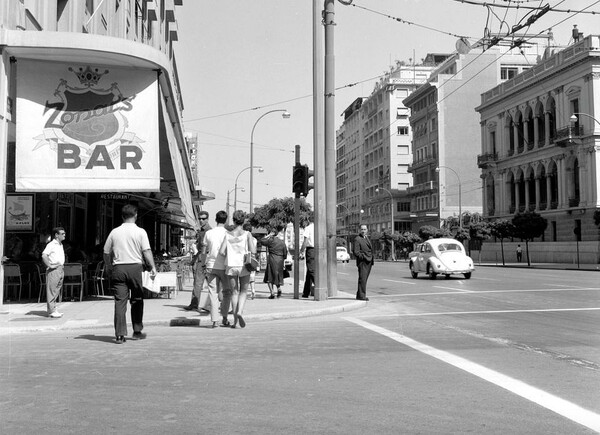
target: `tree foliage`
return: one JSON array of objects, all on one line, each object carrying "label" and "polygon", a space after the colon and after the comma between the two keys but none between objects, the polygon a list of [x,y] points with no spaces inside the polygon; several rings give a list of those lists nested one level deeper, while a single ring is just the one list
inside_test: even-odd
[{"label": "tree foliage", "polygon": [[501,240],[512,237],[514,233],[514,226],[510,220],[506,219],[499,219],[490,223],[490,229],[491,235]]},{"label": "tree foliage", "polygon": [[524,212],[518,213],[513,217],[512,222],[514,229],[513,234],[514,236],[526,241],[530,241],[538,237],[542,236],[548,225],[548,221],[539,214],[534,212],[526,211]]},{"label": "tree foliage", "polygon": [[439,228],[432,226],[427,225],[420,227],[418,232],[419,236],[422,240],[427,240],[433,238],[452,237],[450,231],[445,228]]},{"label": "tree foliage", "polygon": [[[284,198],[274,198],[264,205],[256,209],[254,213],[250,217],[250,223],[255,227],[265,228],[267,232],[280,226],[285,226],[294,220],[294,198],[290,197]],[[313,212],[310,204],[306,202],[304,198],[300,198],[300,214],[299,218],[301,227],[307,226],[313,216]]]}]

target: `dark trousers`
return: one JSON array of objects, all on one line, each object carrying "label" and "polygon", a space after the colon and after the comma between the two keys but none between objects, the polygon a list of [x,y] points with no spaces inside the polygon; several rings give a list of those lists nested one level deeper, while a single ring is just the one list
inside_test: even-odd
[{"label": "dark trousers", "polygon": [[306,258],[306,275],[303,290],[302,297],[308,297],[315,294],[313,289],[314,283],[315,261],[315,249],[307,246],[305,260]]},{"label": "dark trousers", "polygon": [[366,297],[367,281],[371,271],[372,263],[370,262],[361,261],[357,263],[358,273],[358,287],[356,297],[358,299],[365,299]]},{"label": "dark trousers", "polygon": [[144,309],[142,278],[142,264],[119,264],[114,266],[111,277],[112,287],[115,299],[114,324],[116,336],[127,336],[127,331],[126,312],[128,299],[131,298],[131,316],[134,332],[140,332],[143,328],[143,307]]}]

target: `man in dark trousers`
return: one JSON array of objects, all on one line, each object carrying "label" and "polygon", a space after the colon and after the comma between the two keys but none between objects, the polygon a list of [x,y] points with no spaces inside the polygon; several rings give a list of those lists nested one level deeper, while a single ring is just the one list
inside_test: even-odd
[{"label": "man in dark trousers", "polygon": [[368,230],[366,225],[362,224],[360,227],[360,231],[359,236],[356,237],[354,241],[354,253],[358,270],[358,288],[356,296],[356,300],[362,300],[366,301],[370,300],[366,296],[367,281],[373,264],[374,264],[374,257],[371,242],[367,236]]},{"label": "man in dark trousers", "polygon": [[103,252],[106,270],[110,275],[115,300],[114,321],[116,343],[121,344],[125,342],[127,333],[127,325],[126,318],[127,302],[130,298],[131,292],[131,318],[133,326],[133,339],[143,339],[146,335],[142,333],[143,325],[143,314],[144,304],[143,297],[142,274],[144,261],[151,266],[151,275],[155,277],[157,273],[147,233],[144,229],[136,226],[137,214],[137,207],[131,204],[126,204],[122,209],[123,224],[111,231],[105,243]]},{"label": "man in dark trousers", "polygon": [[209,213],[206,211],[201,211],[199,214],[199,229],[197,230],[196,245],[196,253],[192,259],[192,266],[194,273],[192,294],[190,304],[183,308],[188,311],[199,309],[199,303],[200,297],[205,281],[205,276],[204,269],[199,259],[201,251],[202,253],[204,236],[211,227],[208,221],[209,217]]},{"label": "man in dark trousers", "polygon": [[306,264],[306,272],[305,281],[303,289],[302,298],[307,298],[310,296],[314,296],[314,285],[315,263],[314,234],[314,226],[313,219],[311,216],[310,224],[304,228],[303,235],[303,242],[300,251],[301,256],[305,254]]}]

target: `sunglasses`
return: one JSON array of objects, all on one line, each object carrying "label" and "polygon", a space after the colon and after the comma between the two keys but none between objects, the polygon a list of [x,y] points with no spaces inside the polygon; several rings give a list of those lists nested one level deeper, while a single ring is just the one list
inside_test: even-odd
[{"label": "sunglasses", "polygon": [[199,220],[206,220],[209,218],[207,217],[200,217]]}]

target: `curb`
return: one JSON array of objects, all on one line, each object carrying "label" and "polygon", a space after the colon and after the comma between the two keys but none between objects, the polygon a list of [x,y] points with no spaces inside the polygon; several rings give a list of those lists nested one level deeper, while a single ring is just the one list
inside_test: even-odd
[{"label": "curb", "polygon": [[[356,310],[367,306],[367,301],[357,301],[346,304],[332,307],[289,312],[262,314],[249,314],[244,316],[245,320],[256,321],[267,321],[311,317],[334,314]],[[0,329],[0,336],[15,334],[38,332],[47,332],[68,331],[107,328],[114,328],[114,323],[95,323],[89,320],[72,320],[60,325],[19,326]],[[177,317],[170,319],[160,319],[144,321],[144,326],[166,326],[170,327],[185,326],[200,326],[201,322],[201,316],[195,317]]]}]

